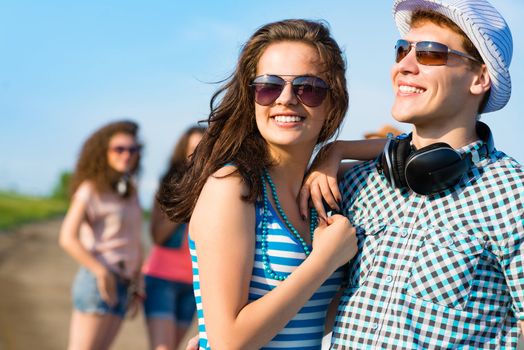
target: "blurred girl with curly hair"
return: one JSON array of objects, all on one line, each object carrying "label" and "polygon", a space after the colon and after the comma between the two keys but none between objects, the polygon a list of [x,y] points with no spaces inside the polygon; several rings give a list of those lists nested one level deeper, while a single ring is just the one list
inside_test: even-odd
[{"label": "blurred girl with curly hair", "polygon": [[81,265],[73,283],[72,292],[74,309],[72,315],[68,349],[108,349],[120,328],[121,322],[133,298],[135,287],[139,280],[139,274],[142,257],[141,235],[142,231],[142,212],[139,203],[134,178],[139,168],[141,146],[138,141],[138,125],[130,121],[118,121],[106,125],[92,134],[84,143],[72,179],[71,187],[72,199],[61,228],[59,242],[62,248]]}]

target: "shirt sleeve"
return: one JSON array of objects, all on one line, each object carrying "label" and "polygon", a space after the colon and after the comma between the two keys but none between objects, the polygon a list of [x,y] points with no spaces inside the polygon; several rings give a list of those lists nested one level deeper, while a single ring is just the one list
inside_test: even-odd
[{"label": "shirt sleeve", "polygon": [[513,301],[513,309],[518,319],[524,322],[524,238],[524,218],[520,217],[513,227],[510,231],[505,244],[500,253],[502,266],[506,279],[507,284]]},{"label": "shirt sleeve", "polygon": [[84,203],[88,203],[90,200],[94,192],[94,185],[87,181],[83,181],[77,189],[73,196],[74,201],[75,200],[79,200]]}]

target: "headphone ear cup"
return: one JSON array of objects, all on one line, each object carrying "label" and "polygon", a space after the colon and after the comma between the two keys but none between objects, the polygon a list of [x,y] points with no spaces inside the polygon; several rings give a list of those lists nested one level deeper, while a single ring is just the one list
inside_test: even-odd
[{"label": "headphone ear cup", "polygon": [[471,165],[470,157],[464,158],[446,143],[435,143],[420,149],[412,153],[408,158],[406,162],[406,181],[409,187],[415,192],[419,194],[425,195],[437,193],[453,186],[458,183],[464,173],[468,171]]},{"label": "headphone ear cup", "polygon": [[411,135],[408,135],[402,138],[389,139],[385,146],[384,150],[382,153],[380,161],[381,168],[385,177],[390,184],[395,187],[400,188],[406,187],[405,170],[404,170],[407,158],[411,152]]},{"label": "headphone ear cup", "polygon": [[407,186],[405,174],[405,169],[406,161],[408,157],[411,152],[411,139],[401,139],[396,142],[396,144],[392,150],[391,157],[392,161],[393,175],[395,182],[399,188],[403,188]]},{"label": "headphone ear cup", "polygon": [[392,184],[394,180],[392,179],[391,158],[391,150],[394,146],[395,140],[389,139],[386,144],[380,158],[380,167],[387,181],[391,184]]}]

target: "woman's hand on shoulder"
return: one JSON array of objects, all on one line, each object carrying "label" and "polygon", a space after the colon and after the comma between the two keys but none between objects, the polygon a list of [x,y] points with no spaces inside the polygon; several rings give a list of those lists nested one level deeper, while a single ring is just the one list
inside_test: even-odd
[{"label": "woman's hand on shoulder", "polygon": [[304,182],[299,195],[299,205],[301,215],[307,217],[308,211],[308,200],[311,198],[312,203],[317,210],[320,217],[327,219],[326,211],[324,207],[324,201],[330,208],[340,211],[340,205],[342,198],[338,185],[337,177],[341,175],[356,163],[344,163],[341,167],[341,161],[346,159],[359,160],[369,160],[374,158],[380,154],[386,142],[386,139],[375,139],[371,140],[363,140],[335,141],[324,146],[318,154]]},{"label": "woman's hand on shoulder", "polygon": [[308,217],[308,203],[310,198],[320,217],[326,220],[327,216],[324,206],[323,201],[332,209],[340,210],[339,204],[342,198],[338,186],[337,175],[342,157],[336,141],[323,147],[316,157],[314,162],[303,183],[299,196],[299,204],[301,216]]}]

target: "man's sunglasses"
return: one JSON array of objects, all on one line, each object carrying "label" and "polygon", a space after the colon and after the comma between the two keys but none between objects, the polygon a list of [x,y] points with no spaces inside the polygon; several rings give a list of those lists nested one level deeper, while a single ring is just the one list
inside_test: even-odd
[{"label": "man's sunglasses", "polygon": [[253,89],[255,94],[255,100],[259,105],[268,106],[275,102],[282,92],[287,83],[291,83],[293,92],[299,101],[305,105],[311,107],[315,107],[320,106],[326,97],[329,87],[325,81],[318,77],[305,75],[298,76],[290,75],[283,75],[286,77],[294,77],[291,81],[285,80],[280,76],[274,75],[262,75],[254,78],[250,85]]},{"label": "man's sunglasses", "polygon": [[122,153],[127,152],[131,155],[133,155],[139,153],[141,150],[141,145],[137,145],[128,147],[124,146],[116,146],[110,147],[110,151],[114,152],[118,154],[124,154]]},{"label": "man's sunglasses", "polygon": [[451,49],[447,46],[438,42],[428,41],[411,42],[402,39],[397,41],[395,48],[395,61],[398,63],[408,55],[412,47],[415,47],[416,57],[418,63],[423,65],[438,66],[447,64],[449,54],[452,54],[469,59],[478,63],[483,63],[474,57],[456,50]]}]

